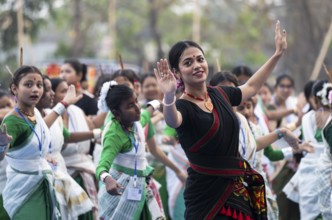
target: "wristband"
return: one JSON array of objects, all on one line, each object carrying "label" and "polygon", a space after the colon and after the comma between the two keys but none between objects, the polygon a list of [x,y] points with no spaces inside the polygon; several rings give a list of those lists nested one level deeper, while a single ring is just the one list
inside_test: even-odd
[{"label": "wristband", "polygon": [[65,105],[61,102],[60,102],[56,104],[52,109],[56,114],[61,115],[63,114],[66,108],[65,109]]},{"label": "wristband", "polygon": [[151,105],[155,111],[158,110],[159,110],[160,106],[160,101],[158,100],[153,100],[149,102],[148,101],[147,106]]},{"label": "wristband", "polygon": [[93,131],[94,140],[95,139],[100,139],[101,137],[101,129],[99,128],[91,130]]},{"label": "wristband", "polygon": [[62,101],[59,102],[63,104],[66,109],[69,105],[68,103],[62,100]]},{"label": "wristband", "polygon": [[166,103],[165,102],[165,97],[162,102],[163,106],[169,107],[170,106],[174,105],[176,101],[176,97],[174,95],[174,98],[173,102],[168,104]]},{"label": "wristband", "polygon": [[282,133],[279,129],[276,129],[275,132],[276,132],[278,136],[278,140],[279,139],[283,138],[284,135]]},{"label": "wristband", "polygon": [[104,172],[100,175],[100,180],[103,182],[105,182],[105,178],[112,175],[108,174],[110,173]]}]

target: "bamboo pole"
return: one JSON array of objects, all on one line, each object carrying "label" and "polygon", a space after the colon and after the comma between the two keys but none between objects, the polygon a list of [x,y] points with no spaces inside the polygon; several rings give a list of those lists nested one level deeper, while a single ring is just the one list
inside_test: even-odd
[{"label": "bamboo pole", "polygon": [[119,53],[118,52],[119,63],[122,71],[124,68],[124,66],[121,54]]},{"label": "bamboo pole", "polygon": [[20,54],[19,65],[22,66],[23,64],[23,47],[21,47],[20,50]]},{"label": "bamboo pole", "polygon": [[217,72],[220,72],[221,71],[221,67],[218,59],[217,57],[216,60],[214,61],[216,61],[215,65],[216,65]]},{"label": "bamboo pole", "polygon": [[9,73],[13,78],[14,76],[14,75],[12,71],[11,70],[7,64],[6,67],[6,68]]},{"label": "bamboo pole", "polygon": [[19,59],[19,65],[22,66],[23,62],[23,57],[22,53],[23,51],[22,46],[23,48],[24,30],[24,26],[23,9],[23,4],[24,4],[23,0],[18,0],[17,5],[17,14],[16,12],[17,18],[17,24],[18,42],[18,48],[20,48]]},{"label": "bamboo pole", "polygon": [[327,75],[329,79],[329,80],[332,84],[332,71],[331,73],[323,62],[323,67],[324,71]]},{"label": "bamboo pole", "polygon": [[320,71],[326,55],[330,44],[332,39],[332,20],[329,27],[329,28],[324,38],[324,40],[318,56],[316,60],[315,65],[313,69],[312,73],[310,77],[310,80],[314,80],[317,79],[318,76]]}]

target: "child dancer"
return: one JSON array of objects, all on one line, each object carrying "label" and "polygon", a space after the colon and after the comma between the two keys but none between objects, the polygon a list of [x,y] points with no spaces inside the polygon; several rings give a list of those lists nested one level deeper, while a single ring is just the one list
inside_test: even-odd
[{"label": "child dancer", "polygon": [[99,208],[99,217],[103,219],[164,219],[164,214],[160,199],[158,204],[157,200],[159,196],[150,177],[152,169],[147,163],[145,155],[145,139],[142,127],[138,121],[140,118],[140,110],[136,95],[128,86],[122,85],[118,85],[115,81],[104,83],[102,88],[99,103],[104,111],[108,109],[112,112],[113,116],[112,120],[105,126],[102,139],[103,148],[101,158],[96,173],[97,177],[104,183],[101,187],[98,194]]},{"label": "child dancer", "polygon": [[56,119],[60,115],[64,112],[66,106],[76,102],[79,97],[76,97],[75,88],[71,87],[62,102],[55,106],[50,114],[43,119],[40,113],[35,107],[39,101],[43,93],[43,81],[41,72],[36,67],[30,66],[23,66],[15,71],[11,86],[11,91],[16,98],[16,107],[6,115],[2,123],[0,135],[0,160],[5,156],[8,164],[6,172],[7,178],[7,182],[3,191],[4,207],[11,219],[56,219],[60,217],[59,212],[56,207],[56,201],[53,189],[53,175],[51,167],[44,157],[49,152],[50,141],[50,134],[48,128]]}]

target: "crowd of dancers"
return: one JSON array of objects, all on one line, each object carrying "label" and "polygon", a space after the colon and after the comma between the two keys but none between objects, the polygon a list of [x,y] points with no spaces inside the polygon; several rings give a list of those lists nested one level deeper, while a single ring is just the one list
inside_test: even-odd
[{"label": "crowd of dancers", "polygon": [[287,48],[286,32],[281,30],[277,21],[275,32],[275,52],[265,64],[254,73],[246,66],[238,66],[231,70],[214,73],[208,82],[208,66],[202,47],[193,41],[179,41],[171,48],[168,58],[157,62],[154,72],[142,74],[129,69],[121,69],[98,78],[92,95],[86,91],[83,83],[86,79],[87,67],[75,59],[65,60],[58,78],[50,78],[34,66],[20,66],[13,74],[9,92],[0,91],[0,219],[60,219],[67,220],[120,219],[220,219],[261,220],[332,219],[332,122],[331,114],[332,94],[332,83],[325,80],[308,81],[300,96],[294,97],[294,80],[290,75],[279,75],[273,88],[266,81]]}]

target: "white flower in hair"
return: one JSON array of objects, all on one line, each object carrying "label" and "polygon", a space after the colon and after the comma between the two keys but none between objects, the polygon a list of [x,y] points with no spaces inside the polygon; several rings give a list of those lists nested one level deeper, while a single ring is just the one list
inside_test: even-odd
[{"label": "white flower in hair", "polygon": [[107,105],[106,101],[106,97],[108,92],[111,88],[111,86],[117,85],[119,84],[115,81],[109,81],[104,83],[101,89],[99,98],[98,102],[98,106],[99,110],[103,111],[104,112],[108,112],[110,110]]},{"label": "white flower in hair", "polygon": [[325,106],[330,105],[329,98],[327,93],[328,89],[332,90],[332,83],[324,83],[322,90],[318,91],[316,94],[316,96],[320,97],[321,99],[322,104]]}]

